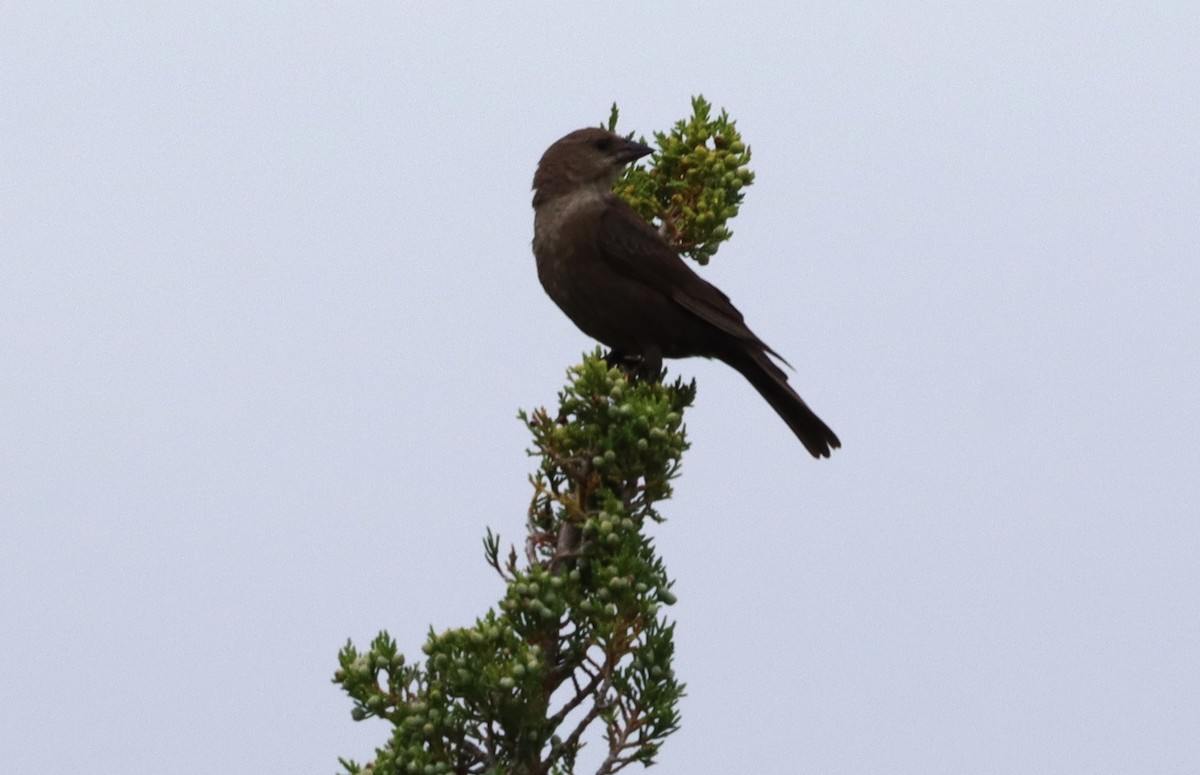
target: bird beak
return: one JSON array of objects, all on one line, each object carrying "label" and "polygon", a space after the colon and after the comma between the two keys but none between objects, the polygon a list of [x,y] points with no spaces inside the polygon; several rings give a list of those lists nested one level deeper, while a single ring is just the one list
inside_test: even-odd
[{"label": "bird beak", "polygon": [[630,140],[625,140],[622,145],[617,148],[613,155],[616,160],[622,164],[627,164],[652,153],[653,151],[650,147]]}]

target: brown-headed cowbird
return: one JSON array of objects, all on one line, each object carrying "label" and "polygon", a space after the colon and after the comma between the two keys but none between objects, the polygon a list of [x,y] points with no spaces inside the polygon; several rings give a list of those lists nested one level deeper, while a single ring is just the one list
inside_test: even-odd
[{"label": "brown-headed cowbird", "polygon": [[814,457],[827,457],[841,442],[789,385],[785,374],[767,355],[784,360],[749,329],[728,297],[689,268],[652,225],[612,192],[612,185],[625,166],[652,151],[648,147],[597,127],[574,131],[551,145],[542,157],[533,180],[535,219],[533,246],[540,281],[548,295],[582,331],[611,348],[610,361],[639,356],[643,372],[658,377],[663,359],[696,356],[719,359],[739,371],[778,413]]}]

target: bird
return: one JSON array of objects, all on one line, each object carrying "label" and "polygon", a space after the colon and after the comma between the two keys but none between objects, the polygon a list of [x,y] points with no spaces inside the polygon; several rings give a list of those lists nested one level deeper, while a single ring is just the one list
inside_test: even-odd
[{"label": "bird", "polygon": [[540,159],[533,180],[534,235],[532,245],[539,280],[548,296],[581,331],[610,348],[609,363],[640,359],[642,373],[659,378],[663,358],[703,357],[722,361],[742,374],[783,420],[815,459],[827,457],[842,444],[833,431],[813,412],[789,384],[785,373],[769,356],[787,362],[752,332],[728,296],[693,271],[654,226],[612,191],[616,179],[629,164],[653,152],[648,146],[601,128],[581,128],[551,144]]}]

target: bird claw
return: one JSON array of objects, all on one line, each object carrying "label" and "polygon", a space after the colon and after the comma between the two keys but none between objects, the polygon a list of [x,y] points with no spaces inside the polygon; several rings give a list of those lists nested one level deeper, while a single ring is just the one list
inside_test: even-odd
[{"label": "bird claw", "polygon": [[653,384],[661,382],[665,372],[662,367],[661,357],[653,362],[644,356],[627,354],[616,350],[611,350],[603,356],[607,367],[620,369],[631,383],[647,381]]}]

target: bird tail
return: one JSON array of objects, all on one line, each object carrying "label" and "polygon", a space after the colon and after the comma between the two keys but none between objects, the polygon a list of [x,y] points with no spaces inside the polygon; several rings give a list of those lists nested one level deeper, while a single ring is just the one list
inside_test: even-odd
[{"label": "bird tail", "polygon": [[832,449],[840,448],[841,444],[837,436],[805,403],[787,382],[786,374],[768,357],[764,349],[755,348],[747,343],[739,342],[740,346],[727,356],[721,358],[745,377],[786,423],[814,458],[829,457]]}]

